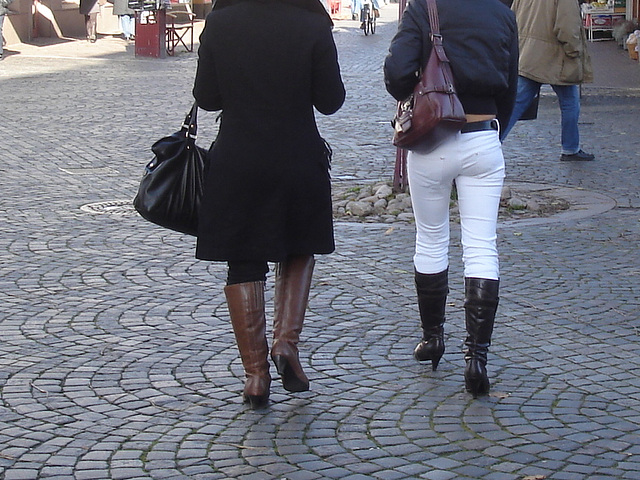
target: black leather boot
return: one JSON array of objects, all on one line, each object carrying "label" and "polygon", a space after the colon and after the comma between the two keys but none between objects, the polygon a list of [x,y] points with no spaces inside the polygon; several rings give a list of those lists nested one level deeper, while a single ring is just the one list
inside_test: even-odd
[{"label": "black leather boot", "polygon": [[436,274],[423,274],[415,271],[415,279],[421,322],[423,332],[422,341],[415,347],[414,356],[418,361],[432,360],[432,370],[435,371],[445,350],[444,337],[445,309],[448,292],[448,269]]},{"label": "black leather boot", "polygon": [[489,393],[490,386],[486,369],[488,351],[491,341],[495,316],[499,300],[498,294],[499,290],[499,280],[476,278],[465,278],[465,321],[467,333],[465,357],[466,365],[464,374],[466,390],[476,398]]}]

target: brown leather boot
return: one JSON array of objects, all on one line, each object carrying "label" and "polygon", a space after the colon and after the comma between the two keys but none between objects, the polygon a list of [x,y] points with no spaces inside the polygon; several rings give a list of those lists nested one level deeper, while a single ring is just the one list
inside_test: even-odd
[{"label": "brown leather boot", "polygon": [[279,264],[276,270],[274,316],[274,339],[271,351],[271,356],[282,379],[285,390],[293,392],[300,392],[309,390],[309,381],[303,370],[299,360],[297,346],[303,325],[304,317],[308,302],[310,288],[315,261],[313,256],[294,256]]},{"label": "brown leather boot", "polygon": [[245,403],[250,403],[253,409],[265,405],[269,398],[271,378],[269,372],[264,293],[264,282],[260,281],[229,285],[224,288],[236,341],[241,357],[247,379],[245,383],[243,395]]}]

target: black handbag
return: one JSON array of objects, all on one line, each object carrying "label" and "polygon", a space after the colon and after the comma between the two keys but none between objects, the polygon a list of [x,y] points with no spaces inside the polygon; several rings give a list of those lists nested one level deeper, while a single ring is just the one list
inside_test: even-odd
[{"label": "black handbag", "polygon": [[192,235],[197,235],[198,219],[198,210],[202,194],[202,185],[207,149],[197,146],[195,142],[197,137],[197,104],[195,103],[186,117],[180,131],[156,141],[151,148],[154,154],[153,159],[147,164],[136,195],[133,201],[134,207],[142,217],[153,223],[172,230]]},{"label": "black handbag", "polygon": [[533,120],[537,119],[539,102],[540,94],[539,96],[539,92],[534,98],[528,108],[524,111],[519,120]]}]

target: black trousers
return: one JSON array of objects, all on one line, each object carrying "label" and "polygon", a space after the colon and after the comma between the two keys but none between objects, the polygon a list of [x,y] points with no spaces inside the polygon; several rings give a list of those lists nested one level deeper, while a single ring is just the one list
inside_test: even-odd
[{"label": "black trousers", "polygon": [[228,264],[227,285],[260,281],[266,281],[266,276],[269,271],[268,265],[266,261],[234,262],[229,261]]}]

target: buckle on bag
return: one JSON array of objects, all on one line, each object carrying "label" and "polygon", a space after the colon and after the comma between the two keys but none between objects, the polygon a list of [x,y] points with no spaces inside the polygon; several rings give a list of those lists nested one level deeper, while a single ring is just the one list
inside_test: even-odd
[{"label": "buckle on bag", "polygon": [[411,95],[404,100],[398,103],[396,115],[393,121],[392,120],[392,125],[396,132],[407,132],[411,127],[413,114],[412,110],[413,104],[413,95]]}]

